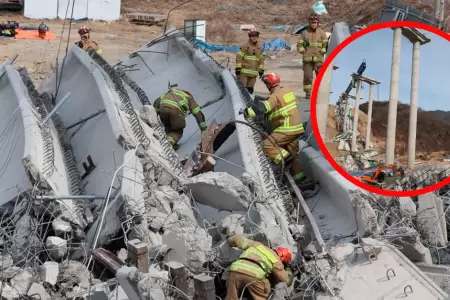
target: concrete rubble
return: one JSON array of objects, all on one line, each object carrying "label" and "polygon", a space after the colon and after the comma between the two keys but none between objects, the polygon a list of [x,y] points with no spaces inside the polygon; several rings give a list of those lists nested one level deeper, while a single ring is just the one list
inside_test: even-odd
[{"label": "concrete rubble", "polygon": [[[6,71],[5,79],[0,84],[0,95],[6,94],[15,101],[27,101],[26,109],[21,107],[21,126],[29,128],[25,149],[14,163],[26,179],[16,194],[2,195],[0,229],[0,254],[1,298],[11,300],[27,297],[34,299],[148,299],[161,300],[185,297],[192,298],[198,288],[194,282],[218,281],[217,296],[223,298],[226,269],[243,251],[228,246],[225,239],[231,234],[241,234],[270,246],[289,247],[294,255],[292,266],[296,272],[295,285],[288,289],[282,283],[274,287],[276,299],[283,299],[301,288],[307,296],[316,295],[320,300],[334,294],[349,300],[349,278],[358,272],[359,268],[369,268],[366,260],[394,263],[394,256],[403,260],[402,252],[412,262],[434,264],[439,250],[448,245],[445,219],[440,218],[450,203],[444,196],[434,194],[413,198],[388,198],[358,191],[346,191],[358,228],[352,235],[358,242],[326,246],[323,252],[317,250],[309,222],[313,222],[275,178],[276,173],[257,146],[258,142],[251,131],[239,130],[234,138],[242,140],[259,154],[240,162],[246,171],[229,172],[218,164],[215,171],[186,177],[181,162],[185,157],[175,152],[169,144],[163,127],[145,92],[123,72],[114,69],[93,51],[86,53],[75,47],[65,56],[66,72],[57,77],[61,84],[56,90],[54,73],[37,91],[24,69],[18,70],[8,64],[0,65],[0,73]],[[191,60],[203,64],[204,74],[217,66],[206,56],[195,56],[196,51],[185,41],[178,41],[173,47],[183,46]],[[228,71],[214,69],[213,80],[223,76],[220,88],[231,85]],[[178,285],[176,271],[185,271],[184,292]],[[234,88],[230,102],[244,97],[233,80]],[[75,125],[89,113],[98,111],[97,115]],[[440,295],[440,290],[432,286],[427,289],[434,295]],[[81,82],[85,89],[72,86],[71,81]],[[54,106],[61,104],[57,111],[51,115]],[[391,244],[400,246],[400,252],[392,248]],[[182,151],[191,154],[194,147]],[[411,267],[408,272],[417,272]]]}]

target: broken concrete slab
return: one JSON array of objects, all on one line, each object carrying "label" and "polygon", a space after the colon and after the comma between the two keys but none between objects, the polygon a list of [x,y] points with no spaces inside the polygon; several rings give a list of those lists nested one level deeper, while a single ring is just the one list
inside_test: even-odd
[{"label": "broken concrete slab", "polygon": [[61,238],[55,236],[51,236],[47,238],[46,243],[46,247],[48,252],[50,256],[51,257],[56,260],[60,260],[64,258],[66,256],[68,249],[67,245],[67,241]]},{"label": "broken concrete slab", "polygon": [[17,290],[13,289],[8,283],[4,282],[2,282],[1,287],[1,293],[0,295],[2,299],[9,300],[18,300],[20,296],[20,295]]},{"label": "broken concrete slab", "polygon": [[31,287],[29,289],[27,294],[31,299],[38,300],[52,300],[52,298],[46,291],[44,287],[40,284],[36,283],[32,283]]},{"label": "broken concrete slab", "polygon": [[428,245],[436,247],[440,247],[447,246],[447,229],[445,219],[443,215],[443,203],[441,198],[436,196],[433,192],[428,194],[420,195],[418,198],[418,225],[419,231],[424,240]]},{"label": "broken concrete slab", "polygon": [[137,223],[144,221],[146,209],[143,196],[144,190],[144,176],[143,167],[139,159],[135,154],[135,150],[130,150],[125,153],[124,160],[126,163],[123,167],[122,173],[121,194],[124,201],[124,208],[128,218]]},{"label": "broken concrete slab", "polygon": [[162,237],[162,243],[167,245],[170,249],[170,250],[165,257],[164,261],[175,261],[183,264],[193,270],[200,270],[210,254],[212,243],[212,238],[206,231],[197,226],[188,227],[180,228],[175,231],[175,227],[170,231],[166,231]]},{"label": "broken concrete slab", "polygon": [[239,235],[244,234],[244,227],[246,220],[245,215],[233,214],[225,217],[222,221],[220,225],[220,229],[222,234],[226,236],[238,234]]},{"label": "broken concrete slab", "polygon": [[56,262],[48,261],[41,265],[39,272],[39,278],[41,282],[47,283],[53,285],[55,285],[57,282],[59,274],[59,264]]},{"label": "broken concrete slab", "polygon": [[386,234],[386,238],[394,244],[400,246],[399,250],[409,259],[413,262],[422,262],[428,264],[432,264],[432,259],[431,255],[430,250],[423,245],[420,241],[420,238],[418,232],[411,228],[407,227],[390,228]]},{"label": "broken concrete slab", "polygon": [[16,275],[12,278],[10,283],[12,288],[17,291],[20,295],[26,295],[35,278],[34,273],[30,270],[22,270],[21,272]]},{"label": "broken concrete slab", "polygon": [[220,210],[237,211],[246,211],[252,200],[252,195],[247,187],[239,180],[235,177],[227,173],[221,172],[207,172],[188,179],[185,184],[192,194],[195,200],[200,203]]}]

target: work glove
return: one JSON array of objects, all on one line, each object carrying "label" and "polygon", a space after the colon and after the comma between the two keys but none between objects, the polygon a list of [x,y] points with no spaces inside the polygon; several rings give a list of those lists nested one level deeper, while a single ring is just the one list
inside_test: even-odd
[{"label": "work glove", "polygon": [[254,111],[251,107],[248,107],[244,109],[244,118],[248,119],[249,118],[254,118],[256,115]]},{"label": "work glove", "polygon": [[239,76],[241,72],[241,68],[236,68],[235,71],[236,76]]},{"label": "work glove", "polygon": [[293,279],[293,273],[291,267],[287,266],[289,267],[285,267],[285,268],[287,275],[287,280],[286,282],[288,287],[290,287],[292,285],[294,277]]},{"label": "work glove", "polygon": [[202,123],[204,124],[199,124],[199,127],[202,133],[203,132],[207,129],[207,127],[206,123]]},{"label": "work glove", "polygon": [[260,69],[262,70],[259,70],[259,78],[261,79],[264,74],[264,70]]}]

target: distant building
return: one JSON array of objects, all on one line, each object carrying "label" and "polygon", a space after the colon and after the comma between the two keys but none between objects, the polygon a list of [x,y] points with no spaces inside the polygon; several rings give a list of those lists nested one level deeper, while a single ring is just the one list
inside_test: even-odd
[{"label": "distant building", "polygon": [[70,19],[79,20],[88,19],[95,20],[114,21],[120,19],[121,0],[110,0],[106,1],[90,0],[76,0],[73,9],[73,18],[72,15],[72,10],[73,0],[26,0],[24,4],[24,17],[32,19],[54,19],[58,18],[63,19]]}]

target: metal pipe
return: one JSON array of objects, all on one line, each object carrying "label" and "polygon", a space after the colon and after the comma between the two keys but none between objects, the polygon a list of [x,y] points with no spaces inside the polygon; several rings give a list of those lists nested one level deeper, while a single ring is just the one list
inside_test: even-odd
[{"label": "metal pipe", "polygon": [[394,163],[395,157],[396,124],[397,116],[398,95],[399,83],[400,60],[401,46],[401,37],[402,35],[401,28],[395,28],[394,31],[393,43],[392,58],[391,72],[390,91],[389,101],[388,122],[387,134],[386,147],[386,154],[385,163],[390,164]]},{"label": "metal pipe", "polygon": [[70,96],[71,94],[71,92],[68,92],[54,108],[47,116],[43,121],[44,125],[52,116],[60,107]]},{"label": "metal pipe", "polygon": [[372,84],[370,84],[369,92],[368,105],[367,121],[366,128],[365,146],[365,150],[368,150],[370,145],[371,125],[372,114],[373,102],[373,93],[374,85]]},{"label": "metal pipe", "polygon": [[415,165],[416,140],[417,126],[418,99],[419,72],[420,48],[420,41],[413,42],[412,66],[411,81],[411,88],[410,109],[409,124],[408,147],[407,155],[408,159],[408,168],[413,169]]},{"label": "metal pipe", "polygon": [[64,199],[71,200],[89,200],[104,199],[107,197],[104,195],[99,196],[93,195],[74,195],[60,196],[42,195],[43,196],[38,196],[36,197],[40,200],[66,200]]},{"label": "metal pipe", "polygon": [[353,152],[357,152],[357,140],[358,128],[359,110],[360,96],[361,84],[361,80],[357,80],[356,94],[354,112],[352,134],[352,140],[351,151]]},{"label": "metal pipe", "polygon": [[66,130],[70,130],[72,128],[89,120],[105,112],[105,109],[104,109],[99,110],[99,111],[92,114],[87,117],[84,118],[74,123],[73,124],[66,127]]}]

